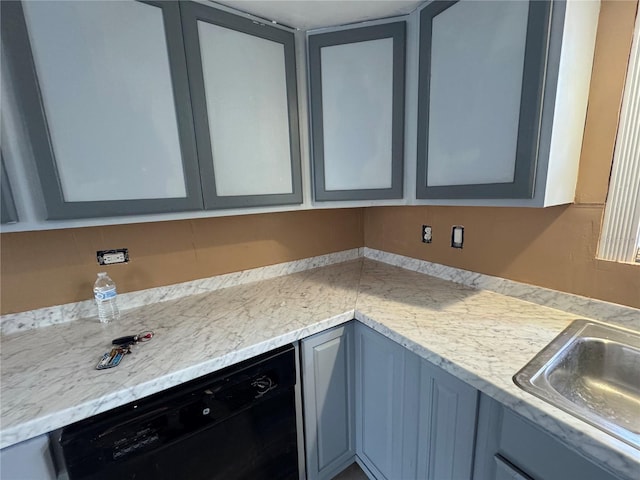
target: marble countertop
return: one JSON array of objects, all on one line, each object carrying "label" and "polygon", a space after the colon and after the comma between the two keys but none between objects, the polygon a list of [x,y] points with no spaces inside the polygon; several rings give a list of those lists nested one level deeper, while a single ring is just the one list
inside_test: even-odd
[{"label": "marble countertop", "polygon": [[[487,291],[479,290],[371,260],[361,259],[128,310],[118,323],[104,326],[93,320],[80,320],[4,336],[1,343],[0,449],[157,392],[300,339],[355,318],[364,323],[516,411],[591,460],[626,478],[635,478],[640,468],[639,451],[519,389],[512,381],[512,376],[578,316]],[[149,329],[156,333],[152,341],[136,346],[117,368],[99,371],[94,368],[113,338]]]}]

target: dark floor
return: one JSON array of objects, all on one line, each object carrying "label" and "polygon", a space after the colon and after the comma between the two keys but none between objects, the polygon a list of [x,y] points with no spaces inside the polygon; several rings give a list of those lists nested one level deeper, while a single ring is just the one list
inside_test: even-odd
[{"label": "dark floor", "polygon": [[349,467],[332,479],[335,480],[369,480],[365,474],[359,466],[355,463]]}]

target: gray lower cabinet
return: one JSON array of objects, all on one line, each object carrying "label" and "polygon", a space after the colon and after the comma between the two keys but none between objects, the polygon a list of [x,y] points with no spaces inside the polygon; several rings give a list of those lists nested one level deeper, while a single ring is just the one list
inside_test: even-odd
[{"label": "gray lower cabinet", "polygon": [[419,359],[420,392],[418,397],[417,474],[411,478],[435,480],[445,479],[467,479],[471,477],[476,426],[478,391],[425,360]]},{"label": "gray lower cabinet", "polygon": [[405,348],[362,324],[356,322],[356,363],[356,452],[359,459],[375,478],[391,480],[402,478],[403,437],[404,411],[404,374]]},{"label": "gray lower cabinet", "polygon": [[621,480],[599,466],[589,461],[550,435],[542,431],[532,423],[485,395],[481,395],[478,418],[478,426],[473,480],[527,480],[531,479],[542,480],[564,480],[569,479],[592,480]]},{"label": "gray lower cabinet", "polygon": [[49,448],[49,439],[47,435],[42,435],[1,450],[0,451],[0,478],[8,480],[54,480],[56,477]]},{"label": "gray lower cabinet", "polygon": [[376,479],[470,479],[472,471],[478,391],[380,334],[361,324],[356,324],[356,450],[358,458]]},{"label": "gray lower cabinet", "polygon": [[311,480],[332,478],[354,461],[355,448],[354,399],[354,322],[305,338],[301,343],[303,382],[303,400],[306,422],[305,434],[307,479]]}]

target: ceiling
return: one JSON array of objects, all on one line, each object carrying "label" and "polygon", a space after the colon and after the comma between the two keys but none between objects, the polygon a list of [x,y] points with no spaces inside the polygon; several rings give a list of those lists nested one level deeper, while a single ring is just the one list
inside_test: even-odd
[{"label": "ceiling", "polygon": [[394,16],[407,14],[413,11],[419,5],[425,0],[414,1],[396,0],[350,0],[344,1],[328,0],[217,0],[215,2],[259,17],[302,30],[308,30]]}]

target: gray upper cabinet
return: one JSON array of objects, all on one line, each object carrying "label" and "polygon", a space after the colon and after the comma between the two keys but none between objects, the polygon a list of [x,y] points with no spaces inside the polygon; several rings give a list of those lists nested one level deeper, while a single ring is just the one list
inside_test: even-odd
[{"label": "gray upper cabinet", "polygon": [[420,15],[419,99],[416,197],[442,199],[532,198],[534,193],[549,35],[551,2],[543,1],[477,2],[462,1],[436,1],[424,8]]},{"label": "gray upper cabinet", "polygon": [[349,200],[397,199],[403,196],[405,63],[405,21],[380,25],[308,35],[310,87],[310,103],[312,131],[313,179],[314,199],[318,201]]},{"label": "gray upper cabinet", "polygon": [[145,214],[209,209],[302,203],[302,193],[294,37],[290,32],[192,2],[126,0],[117,2],[2,2],[2,42],[17,99],[16,105],[28,136],[25,142],[31,146],[49,220]]},{"label": "gray upper cabinet", "polygon": [[0,165],[1,169],[0,176],[0,192],[1,196],[0,201],[0,209],[1,213],[0,220],[2,224],[14,223],[18,221],[18,217],[10,185],[7,174],[3,157],[0,155]]},{"label": "gray upper cabinet", "polygon": [[304,339],[301,343],[305,422],[307,479],[311,480],[322,479],[330,479],[354,461],[355,452],[354,395],[354,353],[353,322]]},{"label": "gray upper cabinet", "polygon": [[[325,201],[425,205],[492,205],[543,207],[574,202],[599,14],[599,1],[430,1],[405,17],[375,21],[360,27],[338,26],[304,33],[203,2],[147,0],[97,1],[0,1],[3,92],[7,97],[2,134],[11,139],[10,180],[20,194],[20,224],[4,227],[10,231],[94,224],[99,216],[105,224],[221,215],[210,210],[281,206],[277,209],[297,209],[305,196],[321,207]],[[309,116],[310,182],[302,182],[301,153],[308,153],[301,141],[300,110]],[[309,105],[299,105],[297,88],[302,69],[308,71]],[[296,40],[306,39],[307,56],[296,54]],[[409,151],[405,154],[405,125]]]},{"label": "gray upper cabinet", "polygon": [[272,205],[297,204],[302,202],[298,113],[294,36],[289,32],[197,3],[180,2],[184,35],[204,201],[206,209]]},{"label": "gray upper cabinet", "polygon": [[26,126],[46,205],[47,219],[59,219],[126,215],[199,209],[202,205],[194,132],[178,4],[174,2],[133,1],[97,2],[2,2],[2,40],[16,92],[18,109]]}]

